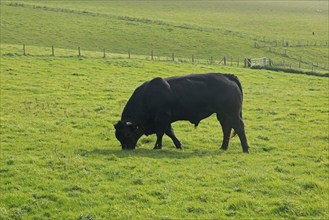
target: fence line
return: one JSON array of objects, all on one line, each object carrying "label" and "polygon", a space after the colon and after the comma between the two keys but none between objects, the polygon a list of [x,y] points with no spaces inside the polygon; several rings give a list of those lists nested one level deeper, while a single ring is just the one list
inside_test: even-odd
[{"label": "fence line", "polygon": [[[308,63],[300,57],[295,64],[289,63],[284,60],[280,61],[274,61],[265,57],[256,59],[249,58],[245,58],[242,66],[240,64],[240,58],[235,59],[232,57],[222,56],[218,57],[210,56],[209,59],[196,59],[196,55],[192,54],[191,59],[185,58],[177,58],[174,52],[162,59],[161,60],[160,56],[155,55],[154,50],[151,50],[149,54],[150,55],[146,55],[146,59],[153,60],[159,60],[166,61],[191,63],[196,64],[201,64],[220,65],[229,66],[245,67],[260,66],[283,67],[283,68],[311,70],[314,71],[318,70],[327,72],[328,68],[319,66],[319,64],[314,62]],[[87,57],[84,56],[82,48],[78,45],[76,57]],[[103,50],[98,52],[103,55],[98,58],[106,58],[110,53],[104,48]],[[32,55],[27,52],[27,48],[25,44],[23,44],[23,56]],[[55,57],[55,47],[51,45],[51,52],[49,56]],[[130,47],[126,58],[132,59],[132,51]],[[142,57],[145,57],[145,55],[135,55],[134,59]],[[90,53],[98,53],[95,51],[87,51]],[[277,53],[276,51],[269,49],[273,53]],[[73,55],[66,55],[69,57],[75,56]],[[291,59],[296,59],[287,55]],[[58,56],[61,57],[65,57],[67,56]],[[124,58],[124,56],[119,56]]]},{"label": "fence line", "polygon": [[254,46],[255,48],[270,47],[326,47],[329,45],[329,41],[327,40],[320,41],[310,40],[300,40],[296,41],[288,40],[280,40],[282,41],[274,40],[268,40],[262,39],[264,40],[257,40],[254,42]]},{"label": "fence line", "polygon": [[[302,65],[307,67],[308,65],[312,71],[315,67],[321,70],[327,71],[329,70],[329,66],[325,64],[322,65],[324,66],[319,65],[318,61],[315,65],[315,63],[311,61],[307,61],[301,57],[291,56],[287,48],[277,49],[276,49],[272,47],[268,47],[264,46],[265,47],[255,47],[258,49],[263,49],[263,50],[273,54],[279,55],[280,56],[289,58],[290,60],[294,60],[296,64],[297,62],[298,64],[298,68],[300,69]],[[284,61],[280,62],[283,63],[284,63]],[[284,64],[281,65],[284,66]]]}]

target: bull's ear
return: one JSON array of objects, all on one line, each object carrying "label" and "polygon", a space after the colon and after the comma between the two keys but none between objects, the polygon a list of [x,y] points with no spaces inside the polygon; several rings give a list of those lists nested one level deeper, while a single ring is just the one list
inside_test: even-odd
[{"label": "bull's ear", "polygon": [[141,130],[139,129],[141,128],[139,124],[134,124],[133,128],[137,131],[137,130]]},{"label": "bull's ear", "polygon": [[115,125],[114,123],[114,128],[117,129],[118,129],[122,126],[122,122],[120,121],[118,121]]}]

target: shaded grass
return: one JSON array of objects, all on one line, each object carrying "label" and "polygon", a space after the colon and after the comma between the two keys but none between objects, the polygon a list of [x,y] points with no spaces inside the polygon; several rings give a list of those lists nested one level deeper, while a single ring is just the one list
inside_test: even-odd
[{"label": "shaded grass", "polygon": [[[68,219],[125,219],[129,218],[142,219],[251,218],[285,219],[290,218],[328,218],[328,137],[326,120],[328,115],[328,79],[303,75],[293,75],[277,72],[211,65],[124,59],[120,58],[113,59],[12,56],[1,56],[1,142],[0,179],[1,183],[0,214],[3,219],[37,218]],[[170,139],[165,136],[163,151],[151,151],[155,141],[155,136],[144,137],[139,141],[137,151],[121,151],[119,143],[115,138],[113,124],[119,120],[123,107],[134,89],[143,82],[157,76],[163,77],[192,73],[223,72],[236,74],[242,82],[244,93],[244,114],[247,136],[251,147],[249,155],[243,154],[238,138],[232,139],[228,151],[219,151],[222,138],[220,125],[214,116],[202,121],[196,130],[187,122],[178,122],[173,125],[177,135],[185,147],[184,151],[176,150]],[[11,49],[3,45],[0,52],[5,55]]]},{"label": "shaded grass", "polygon": [[297,74],[302,74],[314,76],[325,77],[329,77],[329,73],[322,73],[314,71],[307,71],[294,69],[288,68],[275,67],[265,66],[254,66],[250,68],[253,69],[267,69],[267,70],[283,72]]}]

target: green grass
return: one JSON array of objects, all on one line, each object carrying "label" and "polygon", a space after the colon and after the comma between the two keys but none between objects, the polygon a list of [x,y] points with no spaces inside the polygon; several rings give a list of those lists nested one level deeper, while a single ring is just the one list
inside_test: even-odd
[{"label": "green grass", "polygon": [[[302,71],[309,69],[313,63],[321,74],[328,72],[328,1],[77,1],[25,1],[1,1],[0,102],[1,149],[0,154],[0,219],[256,219],[328,219],[329,192],[328,117],[328,78],[238,67],[217,65],[223,56],[241,61],[246,57],[268,57],[284,67],[274,69],[287,71],[287,64],[297,68],[301,62]],[[244,93],[243,113],[251,154],[243,154],[238,138],[232,139],[228,151],[219,150],[222,138],[221,127],[214,116],[202,121],[196,130],[189,122],[178,122],[173,124],[177,136],[185,148],[184,152],[176,150],[169,138],[165,136],[163,151],[153,151],[155,136],[144,137],[139,141],[137,150],[124,152],[115,138],[113,124],[119,120],[125,104],[136,87],[151,78],[206,72],[235,73],[242,82]],[[180,62],[168,62],[173,51]],[[157,60],[151,62],[149,55],[152,49]],[[22,56],[22,44],[26,44],[27,56]],[[107,49],[107,58],[101,59],[103,47]],[[82,57],[77,57],[77,46],[82,48]],[[52,44],[55,46],[55,57],[50,57]],[[132,49],[132,59],[127,59],[128,48]],[[212,55],[216,64],[208,65]],[[192,53],[198,62],[191,64]]]},{"label": "green grass", "polygon": [[[193,55],[198,58],[208,59],[212,56],[218,60],[225,56],[241,60],[246,57],[269,57],[278,64],[284,62],[297,67],[301,58],[304,66],[310,69],[311,63],[316,63],[322,68],[328,69],[328,39],[327,35],[328,31],[328,1],[199,1],[33,1],[27,0],[25,1],[1,1],[1,42],[8,44],[24,44],[34,46],[51,46],[74,49],[80,46],[84,49],[98,51],[104,48],[116,53],[125,53],[130,47],[134,54],[149,54],[152,49],[157,56],[170,56],[172,52],[181,57],[189,58]],[[285,47],[281,46],[271,47],[271,53],[268,47],[274,42],[290,42],[290,46],[301,42],[302,47]],[[261,49],[254,48],[255,42],[266,47]]]},{"label": "green grass", "polygon": [[[328,78],[225,66],[159,61],[150,61],[143,59],[74,57],[24,56],[14,53],[18,46],[1,44],[1,104],[0,215],[1,219],[224,219],[232,218],[245,219],[328,219],[328,190],[329,167],[328,148]],[[243,154],[238,138],[232,139],[228,151],[219,151],[222,136],[220,126],[214,116],[202,121],[197,129],[187,122],[178,122],[173,124],[177,135],[185,147],[184,151],[176,151],[171,140],[165,136],[163,150],[157,151],[152,150],[155,140],[154,136],[144,137],[139,141],[137,151],[122,151],[119,142],[115,139],[113,124],[119,120],[124,106],[134,89],[143,82],[157,76],[168,76],[207,72],[235,73],[242,82],[244,93],[243,113],[250,147],[250,154]],[[43,54],[46,48],[35,48],[36,54]],[[71,53],[62,49],[61,54]]]}]

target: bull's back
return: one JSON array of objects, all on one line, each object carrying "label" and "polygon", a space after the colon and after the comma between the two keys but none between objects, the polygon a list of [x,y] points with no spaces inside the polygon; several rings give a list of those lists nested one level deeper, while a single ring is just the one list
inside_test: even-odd
[{"label": "bull's back", "polygon": [[193,105],[205,104],[210,102],[214,99],[218,99],[223,98],[229,93],[236,92],[238,89],[238,85],[223,74],[209,73],[211,74],[195,74],[177,77],[167,78],[167,80],[175,96],[179,101]]},{"label": "bull's back", "polygon": [[174,120],[188,120],[194,123],[199,121],[209,116],[213,113],[218,112],[225,108],[225,106],[229,105],[232,99],[236,99],[239,95],[239,87],[235,82],[229,79],[226,75],[222,74],[211,73],[209,74],[197,74],[168,78],[166,79],[170,85],[176,101],[174,107],[173,105]]}]

